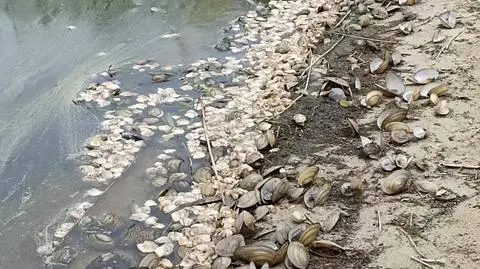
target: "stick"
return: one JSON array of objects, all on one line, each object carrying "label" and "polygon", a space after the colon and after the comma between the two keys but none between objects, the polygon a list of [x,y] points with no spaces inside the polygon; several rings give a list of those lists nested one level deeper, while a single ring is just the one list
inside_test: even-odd
[{"label": "stick", "polygon": [[302,72],[300,76],[302,76],[310,69],[317,63],[333,50],[344,38],[344,36],[342,36],[339,41],[338,41],[330,48],[321,55],[320,54],[319,58],[314,61]]},{"label": "stick", "polygon": [[391,43],[398,43],[395,41],[390,41],[377,39],[365,37],[361,36],[353,35],[342,33],[331,33],[335,35],[340,35],[345,37],[349,37],[361,39],[365,40],[378,42]]},{"label": "stick", "polygon": [[381,220],[380,211],[377,209],[376,208],[378,220],[378,229],[380,233],[382,230],[382,224]]},{"label": "stick", "polygon": [[420,258],[422,259],[418,259],[420,260],[427,263],[431,263],[442,264],[442,265],[446,263],[446,260],[444,259],[426,259]]},{"label": "stick", "polygon": [[206,143],[207,141],[207,146],[210,157],[212,164],[212,168],[215,174],[215,176],[217,180],[219,179],[218,172],[217,172],[215,160],[212,153],[211,146],[208,134],[208,131],[205,118],[205,109],[201,98],[200,96],[199,101],[201,106],[202,112],[202,118],[205,135]]},{"label": "stick", "polygon": [[442,163],[441,165],[448,168],[457,168],[474,169],[480,169],[480,165],[476,165],[460,164],[456,164]]},{"label": "stick", "polygon": [[402,232],[403,233],[407,236],[410,243],[415,250],[422,258],[426,258],[426,256],[420,251],[411,237],[407,232],[400,227],[398,227]]},{"label": "stick", "polygon": [[333,28],[338,28],[336,27],[340,26],[341,23],[351,14],[352,10],[351,8],[345,15]]},{"label": "stick", "polygon": [[413,260],[414,260],[423,265],[431,269],[436,269],[436,268],[425,262],[413,256],[409,257]]},{"label": "stick", "polygon": [[433,58],[434,59],[435,59],[443,53],[445,49],[448,49],[453,41],[461,35],[465,28],[464,26],[460,31],[445,44]]}]

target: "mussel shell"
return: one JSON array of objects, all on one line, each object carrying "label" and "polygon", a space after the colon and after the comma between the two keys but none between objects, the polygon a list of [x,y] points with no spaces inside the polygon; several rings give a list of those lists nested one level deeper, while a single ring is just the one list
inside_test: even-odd
[{"label": "mussel shell", "polygon": [[392,195],[397,194],[403,191],[407,188],[409,180],[410,180],[410,173],[406,170],[397,170],[385,178],[384,178],[380,180],[380,184],[382,191],[386,193],[387,194]]},{"label": "mussel shell", "polygon": [[99,233],[94,233],[92,234],[87,235],[87,239],[88,245],[94,249],[101,250],[108,250],[114,247],[114,242],[112,238],[107,235]]},{"label": "mussel shell", "polygon": [[213,171],[212,170],[210,167],[200,167],[200,168],[196,170],[193,176],[194,181],[198,183],[205,182],[211,182],[212,180]]},{"label": "mussel shell", "polygon": [[389,71],[386,76],[386,89],[393,94],[397,96],[401,96],[406,90],[406,88],[401,77],[393,72]]},{"label": "mussel shell", "polygon": [[290,243],[297,240],[301,234],[308,226],[304,223],[299,225],[298,225],[294,227],[289,231],[288,236],[288,242]]},{"label": "mussel shell", "polygon": [[365,97],[365,102],[367,106],[371,107],[375,106],[380,103],[383,93],[380,91],[375,90],[367,93],[367,94]]},{"label": "mussel shell", "polygon": [[319,223],[316,223],[311,225],[304,230],[299,237],[298,242],[302,243],[304,246],[309,247],[312,242],[315,241],[319,231],[320,231],[321,227]]},{"label": "mussel shell", "polygon": [[257,204],[258,203],[257,196],[255,191],[249,191],[240,196],[237,203],[237,207],[243,209],[251,207]]},{"label": "mussel shell", "polygon": [[452,11],[448,11],[440,15],[439,18],[441,22],[442,26],[443,26],[446,28],[452,29],[455,27],[456,23],[456,12]]},{"label": "mussel shell", "polygon": [[402,130],[406,132],[410,132],[411,131],[409,126],[405,123],[401,122],[394,121],[396,122],[389,122],[389,123],[385,125],[385,130],[391,132],[397,130]]},{"label": "mussel shell", "polygon": [[257,184],[264,180],[262,176],[262,175],[254,173],[247,176],[241,180],[240,181],[237,187],[250,191],[254,190]]},{"label": "mussel shell", "polygon": [[160,262],[160,260],[157,255],[153,253],[149,253],[141,260],[138,266],[138,267],[142,268],[143,267],[150,269],[154,269],[157,268]]},{"label": "mussel shell", "polygon": [[431,82],[437,79],[439,75],[438,71],[436,69],[432,68],[425,68],[418,70],[414,75],[414,79],[416,83],[421,84],[426,84]]},{"label": "mussel shell", "polygon": [[402,154],[397,154],[395,157],[395,163],[397,167],[404,169],[406,169],[409,165],[413,159],[413,157],[408,158],[408,157]]},{"label": "mussel shell", "polygon": [[382,112],[377,120],[377,125],[380,129],[385,130],[385,127],[388,123],[393,122],[400,122],[407,117],[407,110],[396,107],[385,110],[385,111]]},{"label": "mussel shell", "polygon": [[329,92],[328,97],[333,100],[337,101],[346,100],[347,98],[344,91],[342,89],[338,88],[332,88]]},{"label": "mussel shell", "polygon": [[236,249],[245,245],[244,237],[240,234],[236,234],[229,237],[225,238],[218,242],[215,248],[215,254],[218,256],[228,257],[232,257],[233,256]]},{"label": "mussel shell", "polygon": [[383,170],[388,171],[392,171],[396,169],[397,167],[395,163],[395,160],[389,156],[381,160],[381,165],[383,169]]},{"label": "mussel shell", "polygon": [[304,202],[308,209],[309,208],[313,208],[318,205],[324,203],[327,199],[329,195],[331,190],[331,186],[329,184],[325,184],[321,187],[313,186],[308,189],[304,195]]},{"label": "mussel shell", "polygon": [[392,58],[392,62],[394,66],[395,66],[401,63],[402,59],[402,56],[400,52],[396,51],[394,52],[393,52],[391,56]]},{"label": "mussel shell", "polygon": [[247,211],[243,211],[236,217],[235,227],[238,233],[239,233],[246,236],[253,234],[255,230],[255,224],[256,220],[255,220],[254,216]]},{"label": "mussel shell", "polygon": [[436,184],[425,180],[416,180],[414,183],[414,184],[419,191],[423,193],[428,193],[434,195],[438,192],[439,188]]},{"label": "mussel shell", "polygon": [[262,219],[269,213],[269,209],[268,206],[260,206],[255,209],[254,216],[257,222],[258,221]]},{"label": "mussel shell", "polygon": [[305,189],[302,187],[296,187],[295,185],[291,184],[289,184],[289,187],[287,192],[287,196],[288,200],[292,202],[297,200],[303,194]]},{"label": "mussel shell", "polygon": [[277,225],[275,233],[273,239],[279,243],[279,244],[283,244],[287,242],[289,233],[292,228],[292,225],[286,222],[282,222]]},{"label": "mussel shell", "polygon": [[266,134],[260,134],[255,140],[255,144],[258,150],[263,150],[268,148],[270,144]]},{"label": "mussel shell", "polygon": [[252,167],[253,168],[257,169],[264,165],[264,158],[262,154],[258,152],[254,152],[249,154],[248,154],[246,158],[246,163]]},{"label": "mussel shell", "polygon": [[265,132],[265,135],[267,139],[269,145],[272,149],[275,146],[276,142],[276,137],[274,133],[271,129],[270,129]]},{"label": "mussel shell", "polygon": [[450,110],[447,105],[447,104],[446,100],[442,100],[438,102],[438,103],[435,107],[435,112],[437,115],[444,116],[448,114],[449,114]]},{"label": "mussel shell", "polygon": [[297,174],[297,181],[300,186],[304,186],[314,181],[317,176],[319,171],[319,167],[317,166],[306,166],[300,168]]},{"label": "mussel shell", "polygon": [[391,132],[391,140],[398,144],[403,144],[409,141],[410,141],[411,137],[411,134],[410,134],[404,130],[395,130]]},{"label": "mussel shell", "polygon": [[233,258],[247,262],[253,262],[256,266],[261,266],[266,263],[272,266],[278,264],[277,259],[278,259],[276,251],[270,248],[265,246],[252,245],[250,246],[242,246],[237,248],[234,252]]},{"label": "mussel shell", "polygon": [[335,210],[330,213],[327,216],[325,220],[322,224],[322,230],[327,233],[331,231],[334,227],[340,218],[340,212],[339,210]]},{"label": "mussel shell", "polygon": [[293,118],[294,122],[299,125],[304,125],[304,124],[306,120],[306,116],[302,114],[295,114]]},{"label": "mussel shell", "polygon": [[225,257],[217,257],[214,261],[212,267],[212,269],[226,269],[230,266],[231,262],[231,258]]},{"label": "mussel shell", "polygon": [[301,269],[305,269],[308,266],[309,262],[309,258],[310,258],[308,250],[306,249],[304,245],[298,242],[293,242],[289,244],[287,252],[287,257],[290,262],[297,268]]},{"label": "mussel shell", "polygon": [[270,203],[275,203],[278,201],[287,193],[289,185],[286,179],[272,178],[271,178],[261,187],[260,192],[261,201],[265,204]]},{"label": "mussel shell", "polygon": [[384,72],[387,70],[388,66],[388,60],[385,60],[378,57],[374,57],[371,62],[370,65],[370,69],[371,73],[375,74],[379,74]]},{"label": "mussel shell", "polygon": [[422,139],[425,138],[426,134],[426,133],[425,129],[424,129],[420,127],[414,127],[412,131],[414,136],[418,139]]},{"label": "mussel shell", "polygon": [[345,80],[341,78],[335,77],[324,77],[324,79],[333,83],[347,88],[350,87],[349,83]]},{"label": "mussel shell", "polygon": [[422,88],[420,90],[420,95],[423,97],[427,97],[431,94],[433,93],[437,95],[438,96],[440,96],[444,94],[448,91],[448,86],[445,84],[441,82],[432,82],[422,86]]},{"label": "mussel shell", "polygon": [[331,241],[325,240],[315,240],[317,241],[313,241],[309,247],[312,252],[320,256],[329,257],[334,257],[342,254],[346,250],[343,247]]}]

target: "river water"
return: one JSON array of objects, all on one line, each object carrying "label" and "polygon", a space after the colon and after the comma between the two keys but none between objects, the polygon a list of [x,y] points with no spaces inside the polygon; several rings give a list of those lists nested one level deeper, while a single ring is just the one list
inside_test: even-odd
[{"label": "river water", "polygon": [[[43,266],[36,253],[36,234],[47,224],[52,222],[69,206],[81,200],[83,191],[91,187],[82,182],[74,159],[85,140],[97,131],[100,120],[95,114],[73,104],[72,100],[91,74],[106,70],[109,66],[118,67],[126,65],[139,58],[151,58],[162,64],[173,64],[186,63],[215,54],[212,47],[221,37],[222,27],[237,16],[252,8],[248,0],[86,0],[81,1],[67,0],[0,0],[0,99],[0,243],[0,268],[38,269]],[[146,190],[131,188],[132,196],[118,197],[111,204],[131,203],[130,199],[147,199]],[[155,7],[159,10],[153,13],[150,7]],[[109,210],[109,203],[105,203],[105,210]],[[135,171],[127,171],[134,176]]]}]

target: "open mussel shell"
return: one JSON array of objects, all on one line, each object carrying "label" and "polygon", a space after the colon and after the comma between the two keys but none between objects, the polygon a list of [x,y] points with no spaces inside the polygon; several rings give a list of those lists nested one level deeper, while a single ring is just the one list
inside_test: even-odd
[{"label": "open mussel shell", "polygon": [[327,216],[325,220],[322,224],[322,230],[327,233],[331,231],[334,227],[340,218],[340,212],[339,210],[335,210],[330,213]]},{"label": "open mussel shell", "polygon": [[397,194],[403,191],[407,188],[409,180],[410,180],[410,173],[406,170],[397,170],[385,178],[381,179],[380,181],[380,185],[383,192],[387,194],[392,195]]},{"label": "open mussel shell", "polygon": [[392,64],[395,66],[400,64],[402,60],[402,56],[400,52],[396,51],[394,52],[393,52],[391,56],[392,58]]},{"label": "open mussel shell", "polygon": [[317,166],[304,166],[299,169],[297,176],[297,181],[300,186],[304,186],[313,182],[317,176],[319,172],[319,167]]},{"label": "open mussel shell", "polygon": [[214,261],[212,267],[212,269],[225,269],[229,268],[229,267],[231,263],[231,258],[225,257],[217,257]]},{"label": "open mussel shell", "polygon": [[237,203],[237,207],[243,209],[251,207],[255,205],[259,202],[257,199],[257,195],[255,191],[249,191],[240,196]]},{"label": "open mussel shell", "polygon": [[448,114],[449,114],[450,110],[447,105],[447,104],[446,100],[441,100],[435,107],[435,112],[437,115],[444,116]]},{"label": "open mussel shell", "polygon": [[317,255],[325,257],[333,257],[338,256],[345,252],[345,248],[331,241],[327,240],[317,240],[312,242],[310,246],[309,245],[311,251]]},{"label": "open mussel shell", "polygon": [[448,91],[448,86],[445,84],[441,82],[431,82],[421,87],[420,91],[420,95],[423,97],[428,97],[429,95],[434,93],[435,94],[438,96],[440,96],[444,94]]},{"label": "open mussel shell", "polygon": [[389,123],[385,125],[385,130],[391,132],[397,130],[403,130],[408,133],[409,132],[411,131],[409,126],[405,123],[403,122],[389,122]]},{"label": "open mussel shell", "polygon": [[331,191],[331,187],[330,184],[324,184],[324,185],[320,187],[314,186],[310,187],[310,189],[305,192],[304,197],[304,202],[307,208],[313,208],[318,205],[322,204],[327,200],[329,195]]},{"label": "open mussel shell", "polygon": [[237,187],[250,191],[254,190],[258,183],[259,183],[264,180],[262,176],[262,175],[254,173],[247,176],[241,180],[240,181]]},{"label": "open mussel shell", "polygon": [[259,183],[260,186],[257,186],[257,190],[260,187],[260,194],[261,202],[264,204],[272,203],[276,203],[278,201],[287,193],[289,185],[287,179],[272,178],[263,183]]},{"label": "open mussel shell", "polygon": [[247,211],[242,211],[237,217],[236,219],[235,226],[237,232],[243,235],[247,236],[253,234],[255,230],[255,224],[256,220],[254,216],[250,213]]},{"label": "open mussel shell", "polygon": [[433,68],[425,68],[418,70],[414,75],[414,79],[416,83],[421,84],[426,84],[436,80],[438,78],[439,74],[437,70]]},{"label": "open mussel shell", "polygon": [[442,33],[441,29],[438,29],[434,31],[432,38],[432,42],[434,43],[438,43],[444,41],[446,38],[447,37],[443,34]]},{"label": "open mussel shell", "polygon": [[260,134],[255,140],[255,144],[258,150],[263,150],[268,148],[269,146],[269,142],[266,134]]},{"label": "open mussel shell", "polygon": [[415,138],[416,137],[417,139],[421,139],[425,138],[426,134],[426,132],[424,128],[418,127],[414,127],[412,131]]},{"label": "open mussel shell", "polygon": [[407,157],[406,155],[402,154],[397,154],[395,157],[395,163],[397,167],[404,169],[406,169],[410,164],[413,159],[413,157]]},{"label": "open mussel shell", "polygon": [[218,242],[215,248],[215,254],[218,256],[228,257],[232,257],[233,256],[236,249],[245,245],[244,237],[240,234],[236,234],[229,237],[225,238]]},{"label": "open mussel shell", "polygon": [[328,96],[329,98],[336,101],[346,100],[347,98],[344,91],[340,88],[333,88],[329,91]]},{"label": "open mussel shell", "polygon": [[420,97],[420,89],[417,87],[409,89],[407,89],[402,95],[403,100],[404,100],[409,104],[410,104],[414,101],[419,99],[418,98]]},{"label": "open mussel shell", "polygon": [[443,26],[446,28],[451,29],[455,28],[456,22],[456,12],[452,11],[447,11],[449,12],[442,13],[439,17],[442,26]]},{"label": "open mussel shell", "polygon": [[288,242],[290,243],[294,241],[298,240],[298,239],[300,235],[307,227],[308,226],[304,223],[300,225],[294,226],[288,233]]},{"label": "open mussel shell", "polygon": [[403,144],[411,140],[411,134],[407,132],[404,130],[393,130],[391,133],[391,140],[398,144]]},{"label": "open mussel shell", "polygon": [[276,142],[276,136],[272,130],[270,129],[266,131],[265,134],[267,138],[268,143],[272,149],[275,146]]},{"label": "open mussel shell", "polygon": [[377,120],[377,125],[380,129],[385,130],[386,125],[392,122],[400,122],[407,117],[407,110],[395,107],[396,108],[391,108],[386,110],[382,112]]},{"label": "open mussel shell", "polygon": [[388,91],[396,96],[401,96],[406,90],[403,80],[401,77],[393,72],[389,71],[386,76],[386,88]]},{"label": "open mussel shell", "polygon": [[153,253],[149,253],[141,260],[138,266],[138,267],[143,268],[153,269],[157,268],[160,262],[160,260],[157,255]]},{"label": "open mussel shell", "polygon": [[212,170],[210,167],[202,167],[198,169],[197,169],[194,174],[193,177],[194,181],[198,183],[207,182],[211,182],[212,180],[213,171]]},{"label": "open mussel shell", "polygon": [[404,34],[407,35],[411,33],[412,31],[412,23],[413,22],[409,21],[404,23],[398,26],[400,31]]},{"label": "open mussel shell", "polygon": [[289,244],[287,251],[287,258],[292,265],[295,266],[292,268],[304,269],[308,267],[310,257],[309,254],[308,250],[306,249],[304,245],[298,242],[293,242]]},{"label": "open mussel shell", "polygon": [[379,74],[384,73],[387,69],[389,64],[389,60],[387,59],[383,59],[378,57],[374,57],[371,62],[370,65],[370,69],[371,73],[375,74]]},{"label": "open mussel shell", "polygon": [[292,228],[292,224],[286,222],[282,222],[277,225],[276,230],[273,236],[273,240],[279,243],[279,244],[283,244],[287,242],[289,233]]},{"label": "open mussel shell", "polygon": [[382,7],[375,7],[371,12],[374,18],[382,20],[388,18],[388,13],[386,9]]},{"label": "open mussel shell", "polygon": [[396,169],[397,167],[395,163],[395,159],[391,156],[389,156],[381,160],[381,165],[383,169],[383,170],[388,171],[392,171]]},{"label": "open mussel shell", "polygon": [[381,101],[383,94],[382,92],[377,90],[373,90],[373,91],[368,92],[366,96],[365,97],[365,102],[368,107],[372,107],[378,105]]},{"label": "open mussel shell", "polygon": [[257,222],[258,221],[262,219],[268,214],[270,210],[269,210],[268,206],[260,206],[255,209],[254,216]]},{"label": "open mussel shell", "polygon": [[100,233],[93,233],[88,235],[87,236],[87,241],[88,245],[94,249],[101,250],[108,250],[114,247],[114,242],[112,238],[107,235]]},{"label": "open mussel shell", "polygon": [[259,152],[253,152],[249,154],[248,154],[246,158],[246,163],[249,165],[253,168],[257,169],[264,165],[264,159],[263,155]]},{"label": "open mussel shell", "polygon": [[352,119],[351,118],[347,118],[347,122],[350,127],[355,135],[359,135],[359,130],[360,132],[358,124]]},{"label": "open mussel shell", "polygon": [[433,105],[437,105],[439,101],[439,98],[437,94],[433,93],[431,93],[430,96],[430,101]]},{"label": "open mussel shell", "polygon": [[378,157],[382,152],[384,148],[383,141],[379,135],[377,140],[376,138],[376,141],[373,141],[369,138],[364,136],[360,136],[361,140],[362,150],[365,155],[372,159],[378,159]]},{"label": "open mussel shell", "polygon": [[318,223],[314,223],[305,229],[300,235],[298,241],[299,242],[305,246],[307,247],[314,241],[315,241],[318,234],[321,228],[321,225]]},{"label": "open mussel shell", "polygon": [[296,186],[292,184],[288,184],[290,185],[287,192],[287,196],[288,200],[292,202],[297,200],[303,194],[304,190],[304,188],[302,187],[296,187]]}]

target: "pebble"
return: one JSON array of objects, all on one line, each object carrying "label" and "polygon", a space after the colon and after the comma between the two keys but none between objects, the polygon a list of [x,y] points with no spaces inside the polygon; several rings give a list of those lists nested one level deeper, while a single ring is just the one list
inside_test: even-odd
[{"label": "pebble", "polygon": [[161,246],[155,249],[154,251],[157,256],[161,258],[167,256],[168,256],[173,253],[174,249],[174,244],[172,243],[166,243]]}]

